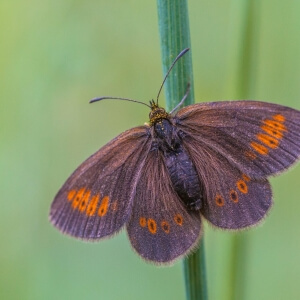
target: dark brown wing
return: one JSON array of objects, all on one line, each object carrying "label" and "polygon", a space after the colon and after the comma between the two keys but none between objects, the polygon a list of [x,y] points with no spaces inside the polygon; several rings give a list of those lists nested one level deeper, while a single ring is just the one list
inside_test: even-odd
[{"label": "dark brown wing", "polygon": [[226,229],[231,229],[235,230],[245,228],[259,223],[266,215],[272,204],[272,195],[270,185],[266,179],[252,179],[234,166],[223,156],[211,148],[191,137],[187,136],[183,140],[183,144],[193,161],[205,191],[203,205],[200,211],[203,216],[214,225]]},{"label": "dark brown wing", "polygon": [[224,157],[234,166],[252,178],[265,178],[270,175],[278,173],[286,169],[298,160],[300,153],[300,112],[296,110],[276,104],[254,101],[227,101],[223,102],[217,102],[196,104],[184,108],[179,111],[175,117],[177,123],[177,127],[200,143],[208,146],[208,147]]},{"label": "dark brown wing", "polygon": [[114,139],[89,158],[79,166],[62,187],[56,196],[51,206],[50,217],[51,222],[59,229],[63,232],[76,237],[84,239],[99,239],[116,233],[129,219],[132,208],[133,200],[137,183],[140,177],[143,166],[151,144],[151,138],[148,127],[144,126],[128,130]]},{"label": "dark brown wing", "polygon": [[201,222],[199,213],[192,211],[188,211],[174,190],[165,164],[163,154],[158,150],[154,146],[147,156],[143,169],[143,173],[137,185],[132,214],[130,221],[127,226],[128,235],[132,245],[136,252],[145,259],[157,263],[169,263],[176,259],[190,252],[197,244],[201,230]]}]

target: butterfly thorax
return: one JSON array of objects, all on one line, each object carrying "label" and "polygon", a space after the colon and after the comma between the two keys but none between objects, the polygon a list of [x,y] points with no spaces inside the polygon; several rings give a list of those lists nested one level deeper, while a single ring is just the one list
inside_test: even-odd
[{"label": "butterfly thorax", "polygon": [[154,130],[159,146],[163,152],[168,149],[168,150],[175,151],[179,143],[179,141],[175,127],[172,125],[169,119],[161,119],[154,124]]}]

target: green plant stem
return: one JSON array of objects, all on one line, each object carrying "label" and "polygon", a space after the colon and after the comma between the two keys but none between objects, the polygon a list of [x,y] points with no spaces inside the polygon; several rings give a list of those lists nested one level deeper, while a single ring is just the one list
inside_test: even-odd
[{"label": "green plant stem", "polygon": [[[176,56],[185,48],[190,48],[190,41],[189,26],[187,6],[187,0],[157,0],[158,10],[158,15],[160,36],[162,57],[163,72],[166,73]],[[186,54],[176,63],[165,84],[166,106],[167,111],[169,111],[176,106],[182,98],[186,91],[188,82],[191,84],[190,94],[184,104],[186,105],[194,103],[193,80],[191,50]]]},{"label": "green plant stem", "polygon": [[191,299],[208,299],[207,288],[206,271],[205,260],[204,241],[203,236],[199,247],[196,252],[184,259],[184,272],[186,288],[186,298],[190,300]]},{"label": "green plant stem", "polygon": [[[190,39],[187,0],[157,0],[160,37],[162,56],[163,72],[165,74],[176,56],[185,48],[190,48]],[[189,82],[191,85],[191,89],[185,105],[194,103],[192,64],[191,51],[178,61],[168,78],[165,85],[166,103],[166,108],[168,112],[179,103],[186,91]],[[204,242],[203,236],[199,249],[184,260],[184,271],[186,290],[186,296],[188,300],[203,300],[207,299],[206,277],[205,261]]]}]

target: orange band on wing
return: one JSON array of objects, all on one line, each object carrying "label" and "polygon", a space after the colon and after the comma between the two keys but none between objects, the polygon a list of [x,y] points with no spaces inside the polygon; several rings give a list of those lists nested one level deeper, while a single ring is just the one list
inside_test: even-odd
[{"label": "orange band on wing", "polygon": [[100,194],[96,194],[98,195],[93,196],[90,202],[87,207],[86,212],[87,215],[89,216],[93,216],[95,214],[97,207],[100,196]]},{"label": "orange band on wing", "polygon": [[260,144],[255,142],[251,142],[250,144],[253,149],[257,152],[262,155],[267,155],[268,153],[268,149],[264,146]]},{"label": "orange band on wing", "polygon": [[258,135],[257,133],[257,139],[270,148],[275,149],[277,148],[279,144],[279,140],[273,137],[266,134],[259,133]]},{"label": "orange band on wing", "polygon": [[75,210],[77,208],[84,194],[85,190],[85,188],[80,188],[82,189],[79,189],[74,198],[72,204],[72,206]]},{"label": "orange band on wing", "polygon": [[89,199],[90,197],[91,191],[88,190],[84,195],[81,200],[79,206],[79,210],[80,212],[84,212],[88,204]]},{"label": "orange band on wing", "polygon": [[108,210],[109,202],[109,196],[105,196],[102,200],[100,206],[99,205],[98,215],[101,217],[105,216]]}]

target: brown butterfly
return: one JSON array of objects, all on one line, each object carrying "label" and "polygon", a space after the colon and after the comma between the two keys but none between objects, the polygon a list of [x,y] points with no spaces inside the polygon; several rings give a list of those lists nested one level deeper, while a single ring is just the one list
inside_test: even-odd
[{"label": "brown butterfly", "polygon": [[[256,101],[231,101],[194,104],[168,113],[152,100],[150,106],[149,124],[127,130],[108,143],[79,166],[62,187],[51,205],[50,220],[60,231],[85,240],[95,240],[111,236],[125,227],[134,250],[143,258],[154,263],[168,263],[188,254],[197,244],[201,236],[202,216],[215,226],[225,229],[237,230],[255,225],[265,217],[272,204],[272,193],[267,177],[280,173],[298,160],[300,153],[300,112],[294,109],[275,104]],[[163,82],[176,62],[189,49],[185,49],[179,54],[170,68]],[[92,100],[96,101],[113,97],[103,97]],[[183,103],[187,96],[187,92],[179,105]],[[124,98],[113,98],[133,101]]]}]

